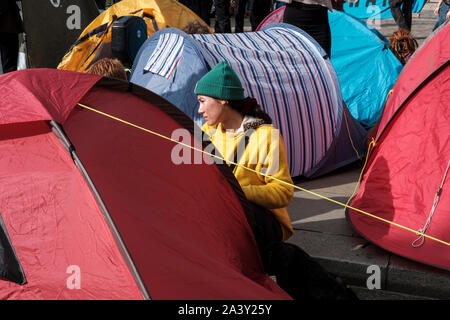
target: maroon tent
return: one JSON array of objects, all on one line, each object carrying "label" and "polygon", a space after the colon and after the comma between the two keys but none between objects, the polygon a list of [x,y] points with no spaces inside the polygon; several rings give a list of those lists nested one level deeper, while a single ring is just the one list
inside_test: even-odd
[{"label": "maroon tent", "polygon": [[175,164],[171,158],[174,143],[101,114],[77,106],[78,102],[142,127],[170,137],[174,130],[184,128],[193,135],[194,123],[169,103],[155,94],[128,82],[73,72],[47,69],[33,69],[0,75],[0,218],[0,242],[7,250],[0,250],[0,299],[291,299],[264,272],[254,239],[245,214],[248,204],[235,178],[225,164]]},{"label": "maroon tent", "polygon": [[[358,194],[352,201],[351,206],[402,226],[396,226],[376,219],[350,209],[348,213],[351,223],[366,238],[389,251],[414,260],[446,269],[450,269],[450,106],[450,27],[450,23],[422,46],[409,61],[398,78],[383,113],[376,136],[376,144],[370,156]],[[418,231],[437,240],[419,236],[413,231]]]}]

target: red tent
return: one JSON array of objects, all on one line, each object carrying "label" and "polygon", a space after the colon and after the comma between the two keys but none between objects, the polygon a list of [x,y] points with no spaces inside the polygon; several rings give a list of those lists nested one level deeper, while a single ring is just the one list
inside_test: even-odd
[{"label": "red tent", "polygon": [[225,164],[174,164],[171,158],[174,143],[89,110],[76,106],[78,102],[127,121],[170,137],[174,129],[185,128],[193,135],[194,123],[168,102],[151,92],[123,81],[74,72],[46,69],[16,71],[0,77],[0,214],[4,221],[3,236],[8,236],[27,281],[21,285],[5,279],[0,280],[0,299],[287,299],[291,298],[264,273],[253,236],[245,215],[248,203],[234,176]]},{"label": "red tent", "polygon": [[[450,169],[445,173],[450,163],[450,46],[450,25],[447,25],[421,47],[407,64],[397,80],[382,116],[376,136],[376,144],[370,156],[358,194],[352,201],[351,206],[408,228],[422,232],[443,242],[427,238],[422,239],[416,234],[403,228],[373,218],[350,209],[347,215],[355,228],[365,237],[386,250],[411,259],[450,270]],[[438,197],[437,190],[442,187]]]}]

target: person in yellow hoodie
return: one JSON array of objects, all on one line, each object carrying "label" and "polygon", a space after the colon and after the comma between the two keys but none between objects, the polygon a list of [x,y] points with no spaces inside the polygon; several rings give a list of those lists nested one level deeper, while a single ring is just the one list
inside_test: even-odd
[{"label": "person in yellow hoodie", "polygon": [[[292,199],[294,191],[290,174],[285,152],[284,143],[279,131],[271,124],[272,120],[261,108],[254,99],[244,97],[244,90],[238,77],[232,69],[224,62],[220,62],[217,66],[202,78],[198,83],[195,90],[200,104],[198,112],[204,117],[205,121],[202,130],[210,136],[210,140],[225,160],[240,164],[236,166],[232,165],[234,174],[251,205],[255,216],[257,232],[254,231],[257,242],[261,247],[261,242],[286,240],[294,233],[286,207]],[[270,177],[289,183],[285,184]]]},{"label": "person in yellow hoodie", "polygon": [[354,295],[341,285],[314,261],[300,247],[284,242],[294,233],[286,207],[292,201],[294,190],[285,152],[284,142],[280,133],[272,124],[270,116],[265,113],[254,99],[244,96],[244,91],[240,79],[226,62],[220,62],[214,68],[198,81],[195,91],[200,105],[198,111],[203,116],[205,123],[202,127],[203,132],[209,135],[211,142],[228,163],[233,162],[239,165],[230,165],[234,174],[251,206],[251,214],[247,219],[255,237],[266,274],[276,274],[277,283],[295,299],[352,299]]}]

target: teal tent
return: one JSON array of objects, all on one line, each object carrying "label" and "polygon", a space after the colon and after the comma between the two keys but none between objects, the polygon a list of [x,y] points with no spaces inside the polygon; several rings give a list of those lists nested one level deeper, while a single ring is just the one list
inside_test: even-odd
[{"label": "teal tent", "polygon": [[[401,64],[389,48],[388,40],[375,29],[361,20],[339,11],[333,11],[329,13],[332,42],[331,51],[331,60],[340,82],[343,98],[353,117],[364,125],[371,126],[379,119],[387,95],[394,84],[402,68]],[[285,7],[281,7],[273,12],[262,21],[256,30],[260,30],[265,26],[282,21]]]},{"label": "teal tent", "polygon": [[393,86],[402,68],[401,64],[389,48],[388,40],[374,28],[370,28],[368,24],[343,12],[334,11],[329,13],[329,18],[332,34],[331,60],[340,81],[343,96],[346,104],[354,118],[364,125],[369,126],[374,124],[380,117],[385,100],[390,90]]}]

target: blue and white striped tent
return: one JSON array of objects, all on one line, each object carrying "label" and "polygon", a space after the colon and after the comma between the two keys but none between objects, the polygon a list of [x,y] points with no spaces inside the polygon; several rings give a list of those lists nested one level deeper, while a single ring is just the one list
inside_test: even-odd
[{"label": "blue and white striped tent", "polygon": [[164,97],[201,124],[197,114],[198,103],[193,92],[197,81],[220,61],[226,61],[236,72],[241,79],[247,95],[255,98],[272,119],[274,124],[280,131],[285,142],[288,159],[292,176],[314,176],[325,173],[356,160],[364,155],[365,149],[364,139],[366,132],[351,116],[343,104],[340,86],[335,71],[329,59],[324,59],[325,52],[314,40],[298,28],[285,24],[274,24],[257,32],[234,34],[205,34],[188,36],[181,31],[169,28],[157,32],[146,41],[137,56],[133,68],[131,81],[155,92]]},{"label": "blue and white striped tent", "polygon": [[184,112],[200,126],[204,123],[202,116],[198,114],[198,102],[194,91],[197,81],[210,70],[209,64],[203,59],[202,50],[196,41],[190,38],[186,33],[175,28],[166,28],[157,32],[147,39],[141,47],[136,56],[132,69],[130,81],[148,89],[156,93],[165,98]]}]

